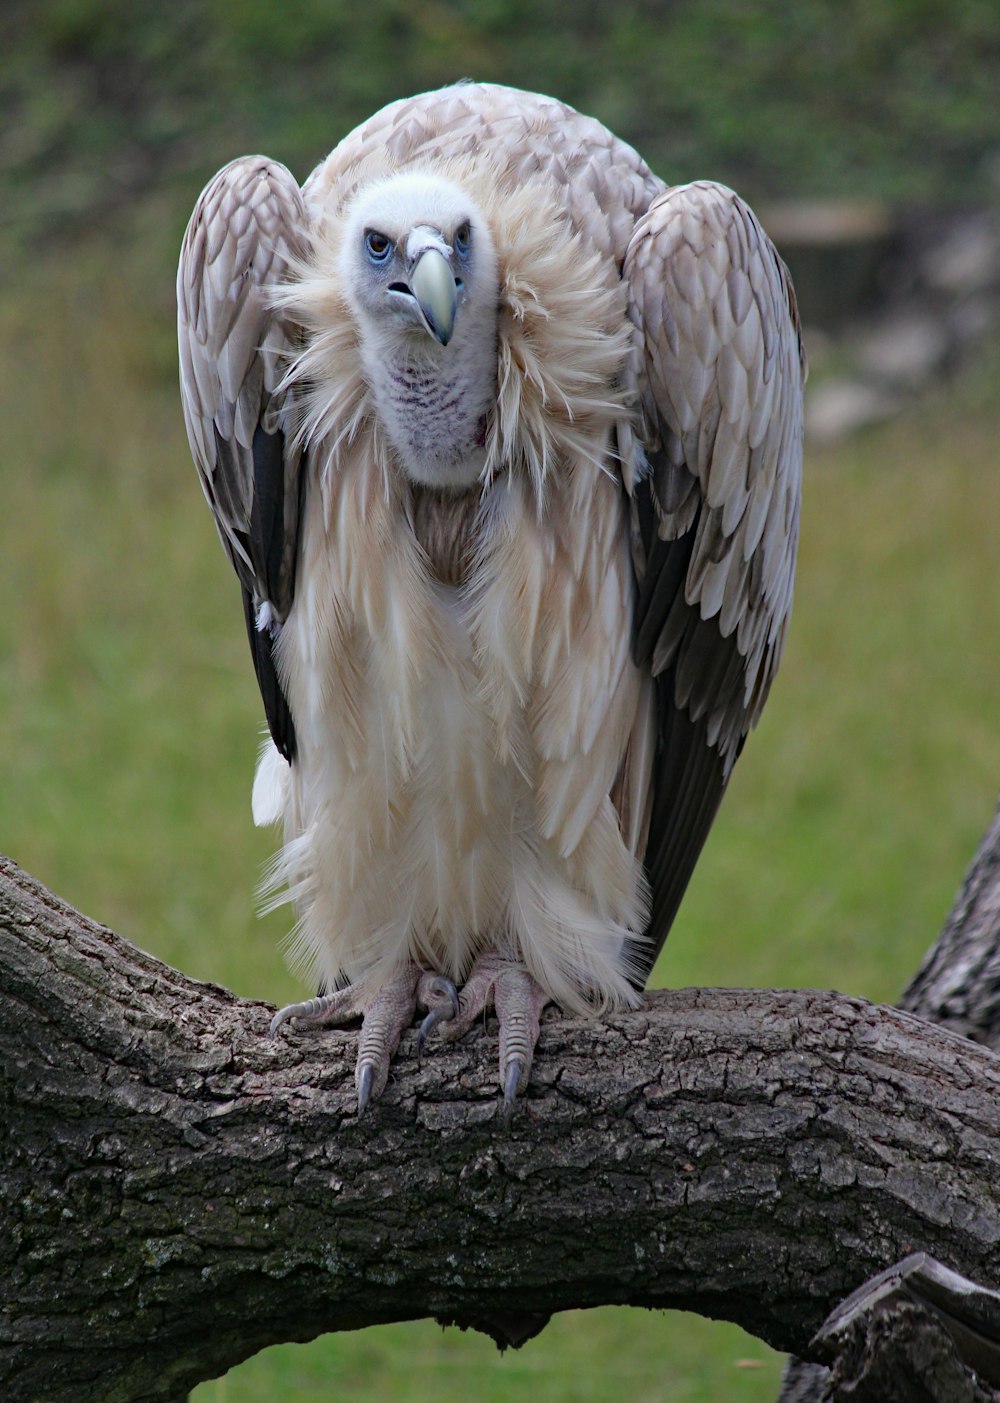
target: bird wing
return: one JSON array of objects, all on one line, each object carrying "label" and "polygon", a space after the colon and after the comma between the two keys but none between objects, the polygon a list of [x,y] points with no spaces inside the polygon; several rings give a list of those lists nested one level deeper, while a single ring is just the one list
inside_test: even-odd
[{"label": "bird wing", "polygon": [[195,207],[182,244],[177,283],[181,397],[190,446],[221,539],[240,580],[252,654],[271,732],[278,749],[289,759],[294,752],[294,730],[274,665],[273,644],[292,602],[300,508],[300,453],[289,428],[290,408],[280,386],[296,341],[293,328],[271,306],[269,294],[307,253],[307,217],[298,185],[284,166],[257,156],[239,159],[224,167],[205,188]]},{"label": "bird wing", "polygon": [[624,264],[637,347],[632,371],[642,410],[647,468],[632,488],[633,548],[637,581],[635,655],[654,678],[656,747],[650,770],[651,815],[645,861],[653,900],[646,977],[662,947],[748,731],[759,717],[780,660],[791,606],[800,507],[803,382],[805,371],[795,300],[788,272],[748,206],[723,185],[703,182],[667,189],[636,224]]}]

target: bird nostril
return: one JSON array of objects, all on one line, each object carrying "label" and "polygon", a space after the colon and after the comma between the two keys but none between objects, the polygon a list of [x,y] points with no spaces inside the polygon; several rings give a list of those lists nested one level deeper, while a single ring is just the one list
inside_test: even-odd
[{"label": "bird nostril", "polygon": [[404,282],[395,282],[390,284],[388,290],[394,292],[412,295],[411,289]]}]

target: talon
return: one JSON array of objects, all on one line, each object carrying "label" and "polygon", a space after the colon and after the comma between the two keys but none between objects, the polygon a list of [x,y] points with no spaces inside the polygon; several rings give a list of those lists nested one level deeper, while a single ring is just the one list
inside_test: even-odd
[{"label": "talon", "polygon": [[358,1105],[357,1112],[359,1119],[363,1116],[369,1104],[375,1079],[375,1069],[372,1063],[367,1062],[359,1068],[358,1079]]},{"label": "talon", "polygon": [[451,1017],[458,1018],[460,1014],[460,1000],[456,986],[451,980],[443,976],[437,976],[431,984],[431,991],[444,995],[449,1000],[451,1007]]},{"label": "talon", "polygon": [[452,981],[442,976],[437,976],[429,986],[430,992],[444,996],[447,1001],[434,1006],[422,1020],[418,1034],[418,1043],[417,1047],[418,1061],[422,1058],[426,1038],[441,1021],[450,1021],[460,1016],[460,1004],[457,989]]},{"label": "talon", "polygon": [[513,1056],[508,1063],[505,1076],[504,1089],[504,1102],[505,1114],[508,1119],[513,1110],[525,1068],[524,1060]]},{"label": "talon", "polygon": [[330,1001],[327,996],[312,998],[304,1002],[286,1005],[277,1011],[270,1022],[268,1036],[273,1038],[282,1024],[294,1018],[312,1018],[320,1014]]},{"label": "talon", "polygon": [[431,1010],[422,1021],[418,1033],[417,1053],[418,1061],[422,1060],[425,1042],[427,1037],[440,1022],[451,1020],[454,1016],[449,1005],[443,1004]]}]

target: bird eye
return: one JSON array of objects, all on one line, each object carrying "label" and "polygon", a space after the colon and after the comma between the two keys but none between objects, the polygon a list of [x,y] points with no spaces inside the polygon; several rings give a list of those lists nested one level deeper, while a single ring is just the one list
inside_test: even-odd
[{"label": "bird eye", "polygon": [[454,236],[454,248],[458,255],[463,258],[467,256],[470,250],[471,236],[471,230],[469,222],[465,220],[456,230]]},{"label": "bird eye", "polygon": [[383,263],[388,258],[392,248],[391,240],[379,231],[368,229],[365,234],[365,249],[370,260],[374,263]]}]

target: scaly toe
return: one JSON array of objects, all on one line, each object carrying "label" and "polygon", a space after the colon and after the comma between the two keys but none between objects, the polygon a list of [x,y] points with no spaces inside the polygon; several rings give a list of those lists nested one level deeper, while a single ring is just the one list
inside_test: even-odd
[{"label": "scaly toe", "polygon": [[355,1010],[344,996],[347,991],[341,991],[333,994],[317,996],[303,1002],[286,1005],[277,1011],[271,1020],[268,1036],[273,1038],[282,1024],[294,1019],[313,1026],[321,1025],[329,1021],[345,1017],[355,1016],[359,1010]]},{"label": "scaly toe", "polygon": [[[330,994],[321,995],[299,1003],[287,1005],[276,1012],[271,1021],[269,1033],[273,1038],[284,1023],[293,1020],[312,1027],[330,1024],[345,1023],[360,1017],[362,1021],[355,1072],[359,1116],[381,1094],[387,1082],[390,1064],[404,1030],[412,1022],[416,1007],[416,990],[422,971],[411,962],[400,974],[383,984],[374,997],[365,999],[360,985],[349,985]],[[446,1004],[449,1015],[457,1002],[457,994],[452,990],[455,1000]]]},{"label": "scaly toe", "polygon": [[494,992],[495,1006],[500,1026],[500,1079],[504,1094],[504,1116],[509,1120],[517,1096],[527,1086],[540,1027],[540,1017],[548,999],[535,980],[522,968],[512,965],[498,975]]},{"label": "scaly toe", "polygon": [[403,973],[385,984],[365,1008],[359,1040],[355,1079],[358,1095],[358,1112],[362,1115],[369,1104],[381,1094],[387,1082],[390,1064],[404,1030],[411,1022],[415,1012],[417,984],[421,973],[415,965],[409,965]]}]

